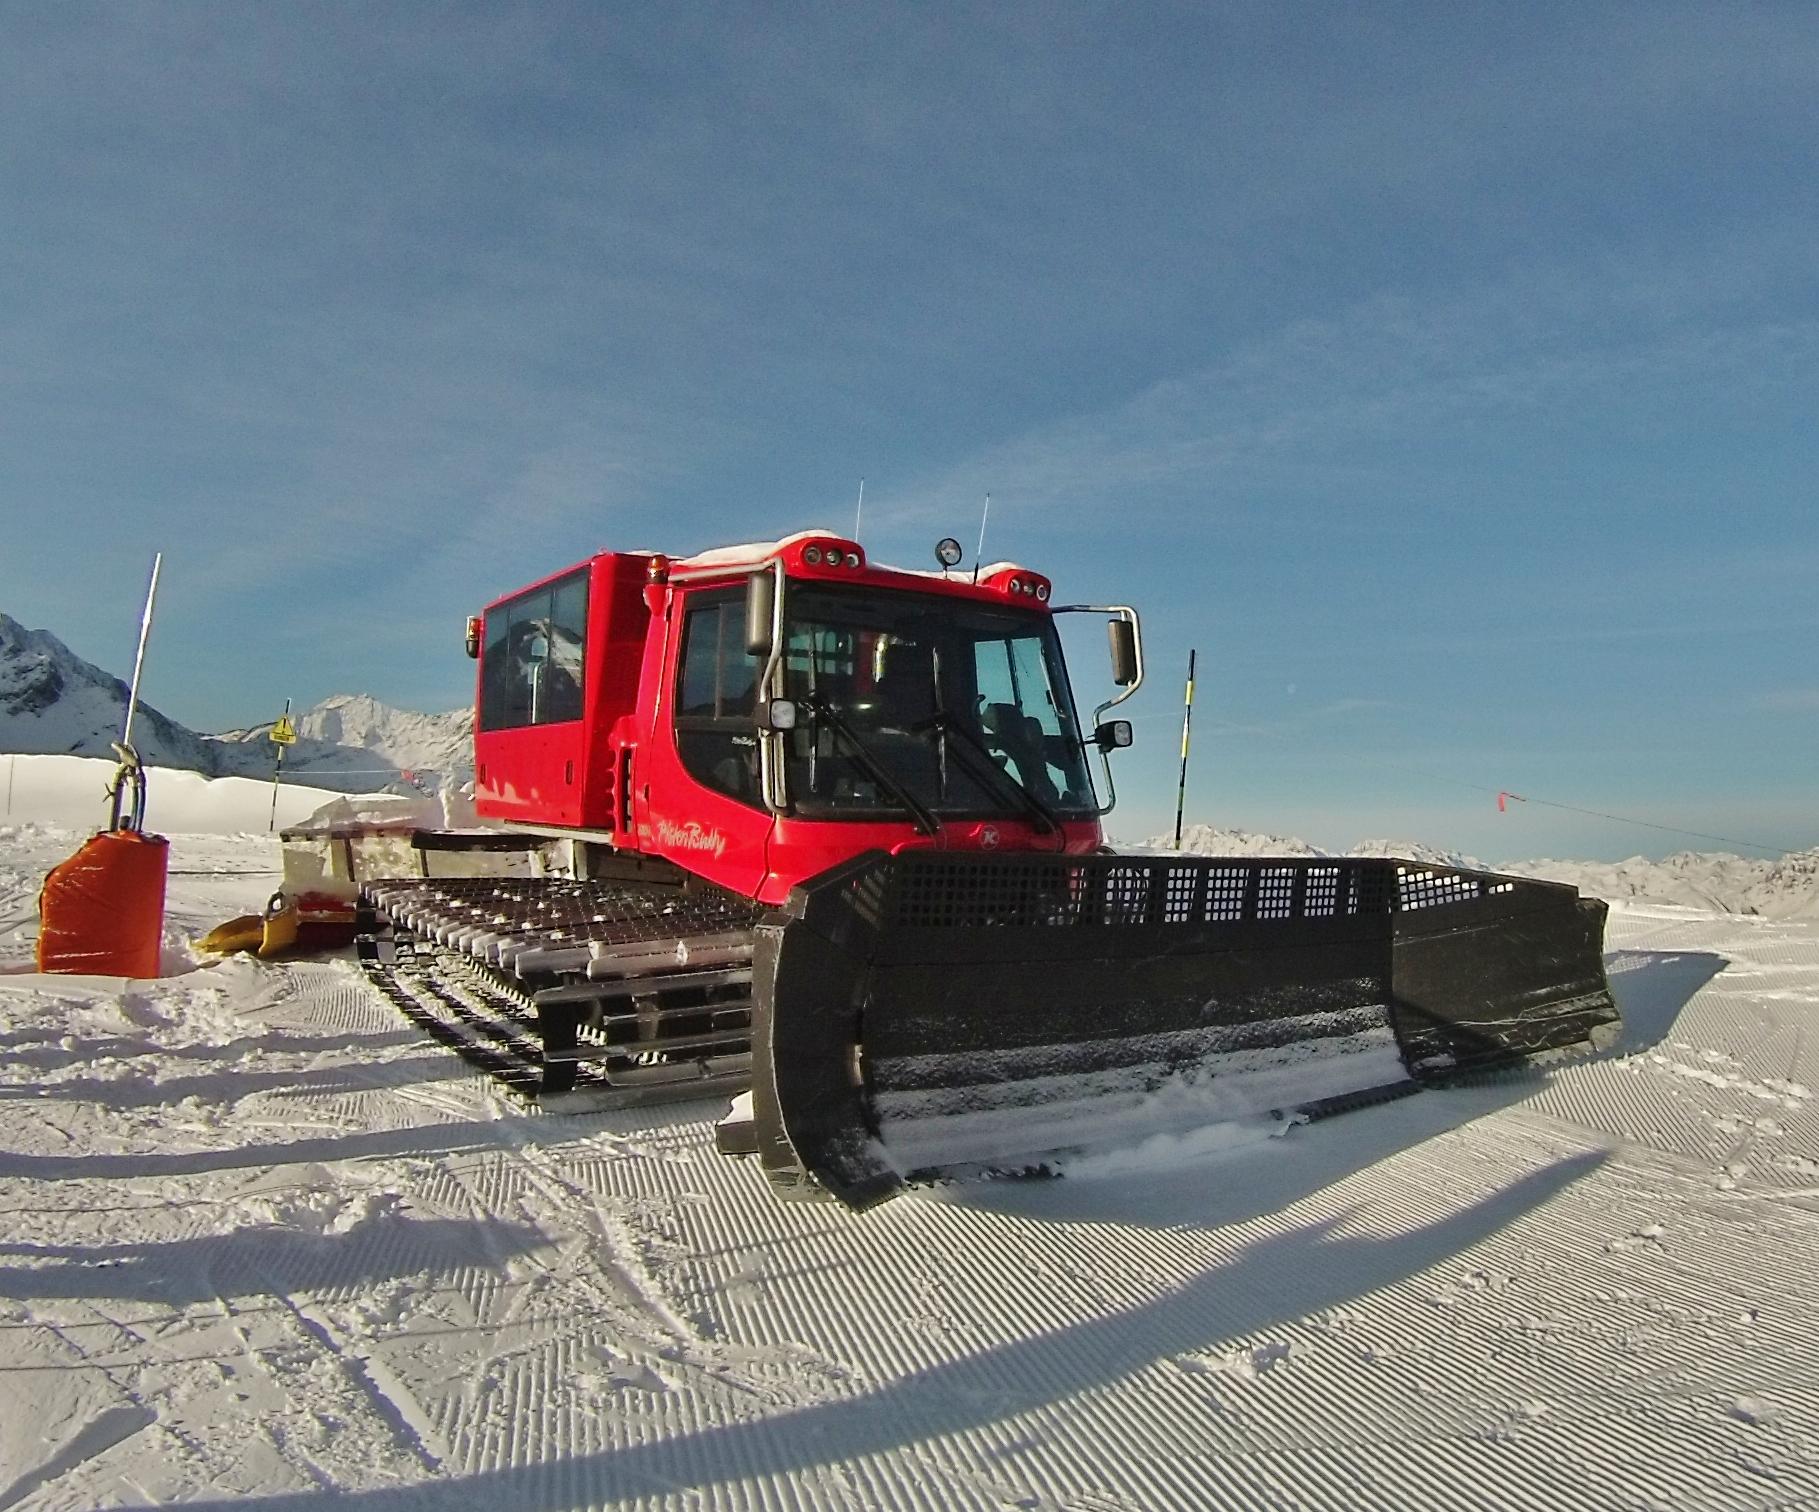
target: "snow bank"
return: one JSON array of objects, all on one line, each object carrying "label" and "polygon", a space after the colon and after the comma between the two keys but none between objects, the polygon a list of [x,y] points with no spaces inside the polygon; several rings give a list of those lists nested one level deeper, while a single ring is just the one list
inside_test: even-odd
[{"label": "snow bank", "polygon": [[[81,832],[99,829],[109,821],[109,802],[106,792],[116,766],[111,760],[91,757],[11,754],[0,757],[0,824],[42,824]],[[146,828],[152,832],[213,834],[266,833],[274,812],[272,784],[238,777],[210,779],[192,771],[150,767],[147,776]],[[276,823],[279,828],[301,820],[341,795],[325,789],[284,783],[277,790]]]}]

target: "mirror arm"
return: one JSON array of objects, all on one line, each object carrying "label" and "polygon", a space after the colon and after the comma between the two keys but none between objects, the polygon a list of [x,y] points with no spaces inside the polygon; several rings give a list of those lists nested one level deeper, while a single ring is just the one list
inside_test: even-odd
[{"label": "mirror arm", "polygon": [[[1131,625],[1136,661],[1136,676],[1133,682],[1112,698],[1101,704],[1094,710],[1093,725],[1095,729],[1102,723],[1106,712],[1129,698],[1139,689],[1144,679],[1144,662],[1140,619],[1134,607],[1123,605],[1078,605],[1053,606],[1051,613],[1104,613],[1124,620]],[[1112,811],[1116,803],[1115,785],[1108,751],[1101,749],[1099,753],[1107,787],[1107,801],[1097,809],[1101,817]]]}]

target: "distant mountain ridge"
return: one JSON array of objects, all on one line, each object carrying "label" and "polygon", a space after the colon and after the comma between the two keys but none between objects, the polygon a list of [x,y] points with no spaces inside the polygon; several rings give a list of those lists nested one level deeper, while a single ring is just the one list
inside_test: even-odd
[{"label": "distant mountain ridge", "polygon": [[[472,767],[472,713],[466,709],[431,715],[396,709],[368,695],[334,695],[291,717],[300,740],[286,755],[286,767],[316,773],[358,756],[370,769],[374,756],[403,771],[465,776]],[[239,746],[263,753],[261,760],[270,760],[269,734],[274,721],[245,729],[225,731],[206,737],[225,746]]]},{"label": "distant mountain ridge", "polygon": [[[471,769],[471,710],[430,715],[394,709],[366,695],[336,695],[292,717],[300,740],[285,753],[285,773],[308,776],[314,785],[350,791],[417,785],[438,786],[465,780]],[[129,689],[122,680],[79,657],[47,630],[30,630],[0,613],[0,752],[109,756],[122,727]],[[272,722],[210,735],[191,730],[141,700],[135,719],[134,743],[146,764],[192,770],[211,776],[271,777],[275,752],[268,738]]]},{"label": "distant mountain ridge", "polygon": [[[1749,858],[1723,853],[1680,852],[1659,861],[1638,857],[1616,862],[1541,859],[1491,866],[1470,856],[1417,843],[1368,840],[1342,854],[1354,856],[1395,856],[1430,865],[1494,871],[1573,884],[1586,896],[1681,906],[1720,912],[1757,914],[1772,918],[1819,918],[1819,848],[1793,852],[1774,859]],[[1316,848],[1299,839],[1223,829],[1194,823],[1183,830],[1182,853],[1203,855],[1322,858],[1341,854]],[[1173,852],[1172,834],[1147,841],[1144,850]]]}]

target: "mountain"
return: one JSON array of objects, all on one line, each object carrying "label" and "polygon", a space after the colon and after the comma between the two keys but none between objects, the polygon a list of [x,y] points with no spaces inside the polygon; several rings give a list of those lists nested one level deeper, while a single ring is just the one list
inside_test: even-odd
[{"label": "mountain", "polygon": [[[471,767],[471,710],[429,715],[393,709],[365,695],[337,695],[293,716],[300,740],[285,753],[284,771],[321,786],[351,791],[450,785],[465,780]],[[0,613],[0,752],[109,756],[121,729],[129,689],[124,682],[76,655],[49,631],[29,630]],[[271,777],[274,762],[269,723],[213,735],[194,732],[141,701],[134,722],[134,743],[146,764],[198,771],[209,776]]]},{"label": "mountain", "polygon": [[[466,709],[431,715],[395,709],[366,695],[335,695],[292,717],[299,739],[286,755],[285,769],[317,773],[375,767],[375,758],[387,768],[436,774],[439,778],[464,778],[472,767],[472,714]],[[271,721],[250,728],[223,732],[208,738],[225,746],[240,746],[269,766]]]},{"label": "mountain", "polygon": [[[1819,918],[1819,848],[1786,854],[1774,860],[1741,857],[1726,853],[1681,852],[1656,862],[1638,856],[1619,862],[1541,859],[1488,867],[1476,858],[1414,842],[1368,840],[1344,853],[1353,856],[1395,856],[1430,865],[1486,870],[1573,884],[1586,896],[1777,918]],[[1194,823],[1184,828],[1181,853],[1214,856],[1321,858],[1337,855],[1293,838],[1223,829]],[[1173,836],[1164,834],[1135,849],[1141,853],[1173,853]]]},{"label": "mountain", "polygon": [[[1224,829],[1203,823],[1192,823],[1184,827],[1180,851],[1185,854],[1221,856],[1316,858],[1327,854],[1299,839],[1252,832]],[[1172,852],[1176,849],[1170,834],[1153,838],[1138,848],[1144,851]]]},{"label": "mountain", "polygon": [[[29,630],[0,613],[0,750],[29,754],[112,755],[111,743],[120,737],[129,690],[127,684],[76,655],[48,631]],[[216,750],[206,739],[141,701],[132,730],[137,748],[145,763],[215,773]]]},{"label": "mountain", "polygon": [[[1324,858],[1339,854],[1317,848],[1298,838],[1223,829],[1202,822],[1184,826],[1180,851],[1190,855],[1302,858]],[[1416,842],[1369,840],[1361,842],[1345,854],[1360,857],[1394,856],[1434,865],[1486,870],[1482,862],[1456,852],[1444,851]],[[1174,852],[1173,835],[1154,837],[1141,848],[1146,851]]]},{"label": "mountain", "polygon": [[1572,882],[1585,893],[1609,899],[1623,899],[1672,904],[1722,912],[1757,914],[1773,918],[1819,918],[1819,848],[1789,853],[1772,860],[1711,853],[1681,852],[1657,862],[1638,857],[1615,863],[1549,860],[1525,861],[1502,869],[1518,874]]}]

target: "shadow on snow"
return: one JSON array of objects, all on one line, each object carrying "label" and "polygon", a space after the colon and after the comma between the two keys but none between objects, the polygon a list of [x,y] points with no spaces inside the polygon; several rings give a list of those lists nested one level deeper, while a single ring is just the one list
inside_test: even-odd
[{"label": "shadow on snow", "polygon": [[1434,1223],[1389,1237],[1342,1233],[1343,1214],[1270,1236],[1148,1303],[925,1369],[854,1398],[618,1449],[400,1487],[365,1491],[319,1490],[190,1503],[200,1509],[254,1508],[261,1512],[300,1512],[336,1501],[376,1512],[420,1512],[485,1507],[490,1512],[553,1512],[573,1506],[772,1477],[786,1477],[955,1435],[1066,1403],[1156,1365],[1389,1286],[1412,1273],[1437,1266],[1544,1205],[1604,1162],[1604,1154],[1590,1152],[1546,1166]]},{"label": "shadow on snow", "polygon": [[162,1242],[73,1245],[0,1243],[0,1255],[55,1263],[0,1266],[0,1295],[17,1300],[62,1299],[126,1300],[179,1306],[218,1299],[284,1295],[321,1288],[355,1286],[394,1278],[445,1275],[468,1266],[504,1270],[510,1259],[549,1246],[550,1240],[533,1228],[496,1219],[417,1219],[387,1207],[367,1214],[342,1232],[305,1232],[263,1223],[225,1233]]}]

